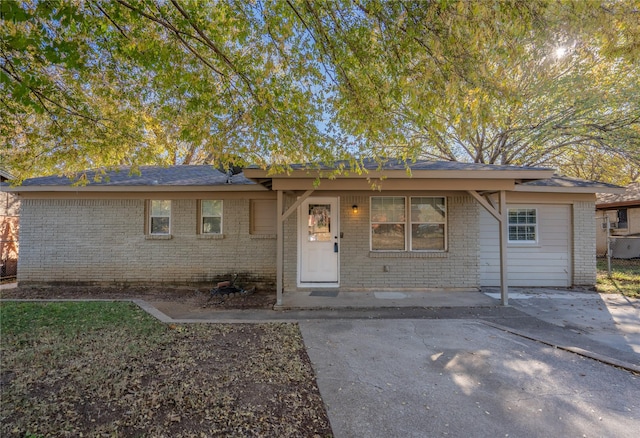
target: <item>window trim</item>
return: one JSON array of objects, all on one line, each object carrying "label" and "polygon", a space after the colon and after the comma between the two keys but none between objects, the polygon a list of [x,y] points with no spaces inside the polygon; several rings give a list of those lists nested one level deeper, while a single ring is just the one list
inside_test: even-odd
[{"label": "window trim", "polygon": [[[388,195],[384,196],[370,196],[369,201],[369,238],[370,242],[369,251],[373,253],[420,254],[440,254],[448,252],[448,207],[447,196],[423,196],[419,195],[413,196],[403,196]],[[404,249],[373,249],[373,241],[372,226],[377,223],[394,224],[400,224],[404,225]],[[444,245],[443,249],[413,249],[413,239],[412,224],[433,224],[444,225]],[[411,212],[412,198],[423,198],[442,199],[444,203],[445,216],[443,222],[416,222],[412,221]],[[375,222],[372,220],[373,198],[403,198],[404,202],[404,222]]]},{"label": "window trim", "polygon": [[[628,230],[629,217],[628,208],[624,207],[620,208],[618,208],[616,212],[616,227],[617,229]],[[624,220],[621,220],[622,217],[624,217]]]},{"label": "window trim", "polygon": [[[375,252],[407,252],[408,247],[407,234],[407,218],[406,214],[407,208],[406,206],[407,202],[407,196],[390,196],[371,196],[369,199],[369,225],[370,251]],[[403,249],[373,249],[373,237],[372,228],[374,224],[400,224],[404,226],[404,230]],[[372,220],[373,214],[373,199],[377,198],[402,198],[404,206],[404,221],[402,222],[395,221],[391,222],[376,222]]]},{"label": "window trim", "polygon": [[[221,199],[203,199],[198,201],[198,225],[197,229],[199,235],[206,236],[219,236],[223,235],[224,217],[224,201]],[[220,202],[220,216],[205,216],[203,213],[203,207],[205,201],[216,201]],[[204,232],[204,225],[203,220],[206,218],[211,218],[214,217],[220,217],[220,232]]]},{"label": "window trim", "polygon": [[[540,240],[539,228],[539,215],[537,207],[509,207],[507,210],[507,240],[508,244],[523,245],[537,245]],[[510,226],[531,226],[533,225],[534,229],[535,236],[535,240],[512,240],[510,237]],[[510,212],[516,210],[533,210],[535,213],[535,223],[531,224],[526,223],[524,224],[510,223]]]},{"label": "window trim", "polygon": [[[411,196],[407,205],[408,211],[407,217],[409,225],[408,235],[409,239],[409,247],[411,252],[446,252],[448,247],[448,213],[447,200],[446,196]],[[445,215],[443,222],[413,222],[411,216],[411,212],[412,200],[415,198],[428,198],[437,199],[435,198],[443,199]],[[443,249],[434,250],[422,249],[413,249],[413,231],[412,224],[432,224],[443,225]]]},{"label": "window trim", "polygon": [[[146,232],[148,236],[171,236],[172,224],[172,201],[169,199],[149,199],[147,203],[148,211],[146,216],[147,220]],[[168,232],[165,233],[153,232],[153,217],[168,217],[169,221]],[[169,212],[168,216],[161,216],[153,215],[153,201],[163,202],[168,201],[169,203]]]}]

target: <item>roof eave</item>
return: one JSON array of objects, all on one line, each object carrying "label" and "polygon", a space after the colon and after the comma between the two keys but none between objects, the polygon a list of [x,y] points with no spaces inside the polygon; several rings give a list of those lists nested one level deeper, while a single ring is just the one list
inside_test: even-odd
[{"label": "roof eave", "polygon": [[628,201],[624,201],[607,203],[596,203],[596,208],[604,210],[609,209],[615,209],[619,207],[639,207],[640,209],[640,200],[632,200]]},{"label": "roof eave", "polygon": [[513,190],[519,192],[556,193],[575,193],[580,194],[612,193],[616,194],[624,192],[624,188],[606,187],[599,186],[597,187],[581,187],[551,186],[518,185]]},{"label": "roof eave", "polygon": [[25,186],[3,187],[0,190],[14,193],[27,192],[69,192],[100,193],[135,192],[139,193],[148,192],[237,192],[260,191],[269,191],[266,188],[258,184],[222,184],[220,185],[188,186],[164,185],[156,185],[150,186],[146,185],[134,186],[100,186],[96,185],[92,186]]},{"label": "roof eave", "polygon": [[501,179],[530,180],[547,179],[552,177],[555,172],[551,169],[513,170],[413,170],[409,173],[405,170],[384,170],[366,171],[362,173],[349,172],[348,174],[340,174],[332,175],[330,170],[318,171],[320,170],[294,170],[286,174],[269,174],[269,170],[257,169],[245,169],[244,173],[245,177],[253,180],[295,178],[327,178],[330,174],[332,178],[352,178],[369,179],[373,178],[398,179]]}]

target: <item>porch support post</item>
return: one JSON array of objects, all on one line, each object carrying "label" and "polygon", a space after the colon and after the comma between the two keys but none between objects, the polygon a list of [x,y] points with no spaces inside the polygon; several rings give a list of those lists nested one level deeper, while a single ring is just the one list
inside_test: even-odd
[{"label": "porch support post", "polygon": [[500,280],[501,288],[501,300],[503,306],[507,306],[508,302],[507,257],[507,251],[508,231],[507,226],[508,220],[506,204],[506,191],[502,190],[500,192],[500,198],[499,205],[501,218],[500,223],[500,262],[501,282]]},{"label": "porch support post", "polygon": [[282,306],[283,284],[284,247],[284,221],[315,191],[311,189],[306,191],[302,196],[300,196],[292,206],[288,208],[286,212],[283,212],[284,204],[284,195],[282,190],[277,190],[277,247],[276,262],[277,266],[276,291],[276,306]]},{"label": "porch support post", "polygon": [[276,290],[276,306],[282,306],[283,280],[283,254],[284,250],[283,246],[284,242],[283,237],[283,230],[284,218],[282,213],[283,209],[283,192],[280,190],[277,191],[277,252],[276,261],[277,267]]},{"label": "porch support post", "polygon": [[467,192],[479,203],[498,221],[499,229],[500,261],[500,277],[501,299],[501,303],[504,307],[508,305],[507,256],[507,224],[506,191],[502,190],[499,193],[499,203],[497,208],[490,198],[481,196],[478,192],[470,190]]}]

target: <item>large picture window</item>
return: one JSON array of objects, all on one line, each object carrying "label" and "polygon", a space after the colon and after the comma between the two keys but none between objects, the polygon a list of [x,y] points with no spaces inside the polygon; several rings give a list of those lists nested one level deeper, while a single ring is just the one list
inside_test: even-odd
[{"label": "large picture window", "polygon": [[222,234],[222,209],[223,205],[222,200],[201,200],[201,221],[200,225],[202,234]]},{"label": "large picture window", "polygon": [[152,235],[166,235],[170,234],[171,218],[171,200],[151,200],[149,203],[149,233]]},{"label": "large picture window", "polygon": [[537,210],[529,208],[515,208],[508,210],[508,241],[515,243],[533,243],[537,242],[538,233],[537,232]]},{"label": "large picture window", "polygon": [[371,197],[370,221],[371,225],[371,251],[438,251],[444,251],[446,247],[446,201],[444,197],[413,197],[409,198],[398,196]]}]

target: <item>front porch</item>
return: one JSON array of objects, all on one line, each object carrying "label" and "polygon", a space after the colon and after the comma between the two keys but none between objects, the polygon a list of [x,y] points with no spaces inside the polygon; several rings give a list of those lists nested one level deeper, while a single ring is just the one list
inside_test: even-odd
[{"label": "front porch", "polygon": [[446,290],[440,289],[436,290],[414,291],[392,290],[368,291],[340,291],[328,289],[320,289],[315,291],[301,292],[285,292],[282,296],[282,303],[273,307],[277,310],[359,309],[403,308],[464,307],[492,307],[497,305],[497,301],[476,289],[462,290],[464,289]]}]

